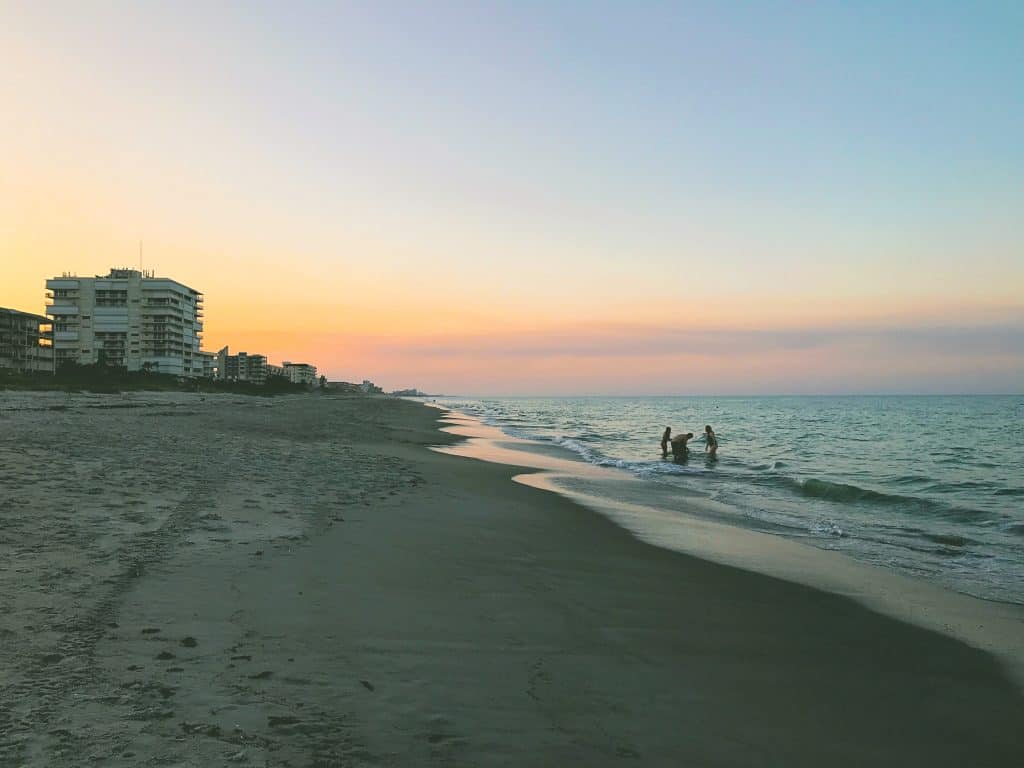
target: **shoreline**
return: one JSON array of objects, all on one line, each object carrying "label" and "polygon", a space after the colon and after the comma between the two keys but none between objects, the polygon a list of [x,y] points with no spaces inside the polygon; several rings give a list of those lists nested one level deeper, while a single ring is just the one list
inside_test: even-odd
[{"label": "shoreline", "polygon": [[[847,555],[853,559],[984,599],[1024,605],[1024,518],[1020,507],[1023,443],[1012,433],[995,440],[979,440],[983,433],[1011,420],[1024,403],[1021,397],[945,397],[933,404],[915,397],[864,397],[702,398],[637,396],[628,398],[570,397],[452,398],[441,402],[510,435],[539,443],[527,448],[620,470],[643,482],[630,489],[603,484],[596,494],[768,533]],[[708,419],[728,428],[721,462],[707,458],[700,443],[681,460],[660,454],[651,434],[671,422],[702,422]],[[884,450],[887,414],[901,413],[906,422],[900,438]],[[945,442],[928,425],[942,423],[963,438]]]},{"label": "shoreline", "polygon": [[998,657],[1018,686],[1024,692],[1024,605],[975,597],[933,583],[853,560],[848,556],[778,536],[643,503],[632,503],[600,494],[601,483],[620,489],[643,483],[620,469],[594,466],[573,458],[564,458],[542,444],[512,436],[469,415],[438,405],[446,414],[444,431],[465,438],[464,442],[438,449],[448,454],[530,469],[513,477],[514,481],[563,496],[616,523],[649,545],[847,597],[876,612],[961,641]]},{"label": "shoreline", "polygon": [[[0,487],[5,535],[0,661],[0,761],[61,768],[89,759],[105,765],[547,765],[564,763],[670,765],[1013,765],[1024,757],[1016,732],[1024,714],[1024,700],[993,657],[947,637],[869,611],[851,599],[651,546],[608,519],[565,498],[510,480],[530,468],[480,462],[428,450],[459,439],[438,431],[438,412],[403,400],[305,395],[273,399],[176,396],[125,409],[113,395],[105,408],[0,413],[0,453],[8,470]],[[96,434],[118,435],[97,445]]]}]

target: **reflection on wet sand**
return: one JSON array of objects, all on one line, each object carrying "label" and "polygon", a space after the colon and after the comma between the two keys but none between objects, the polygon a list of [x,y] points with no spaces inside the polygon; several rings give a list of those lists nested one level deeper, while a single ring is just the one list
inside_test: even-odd
[{"label": "reflection on wet sand", "polygon": [[[879,612],[953,637],[998,656],[1024,688],[1024,607],[981,600],[885,570],[864,565],[835,552],[821,550],[765,532],[728,524],[736,515],[735,510],[699,493],[685,494],[673,486],[658,496],[647,484],[620,470],[588,464],[568,450],[506,435],[502,431],[463,414],[449,411],[442,421],[448,425],[442,430],[468,438],[457,445],[434,448],[444,453],[530,469],[514,478],[519,483],[561,494],[613,520],[647,543],[701,558],[848,596]],[[717,461],[717,456],[702,457],[710,465]]]}]

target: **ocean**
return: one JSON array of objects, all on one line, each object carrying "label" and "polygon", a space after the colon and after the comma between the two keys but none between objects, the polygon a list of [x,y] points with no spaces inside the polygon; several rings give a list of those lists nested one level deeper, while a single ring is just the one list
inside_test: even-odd
[{"label": "ocean", "polygon": [[[664,508],[664,499],[676,497],[687,502],[685,512],[842,552],[854,559],[921,578],[984,599],[1024,604],[1024,396],[838,396],[830,397],[677,397],[439,398],[437,403],[586,463],[618,469],[646,482],[639,485],[651,506]],[[697,435],[685,464],[662,457],[659,443],[664,427]],[[712,425],[720,441],[717,460],[706,458],[701,437],[705,424]]]}]

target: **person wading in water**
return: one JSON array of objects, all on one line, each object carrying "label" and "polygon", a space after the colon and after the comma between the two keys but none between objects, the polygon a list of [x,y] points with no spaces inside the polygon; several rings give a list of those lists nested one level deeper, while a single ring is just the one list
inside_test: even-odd
[{"label": "person wading in water", "polygon": [[685,460],[688,455],[688,441],[693,438],[693,433],[687,433],[682,435],[678,435],[671,440],[671,446],[673,455],[675,460],[680,461]]},{"label": "person wading in water", "polygon": [[715,457],[717,452],[718,445],[715,433],[710,425],[706,425],[705,430],[705,452],[710,453],[711,457]]}]

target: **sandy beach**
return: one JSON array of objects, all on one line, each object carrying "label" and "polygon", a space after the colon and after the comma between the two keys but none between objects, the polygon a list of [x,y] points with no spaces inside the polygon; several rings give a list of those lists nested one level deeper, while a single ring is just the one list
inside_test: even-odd
[{"label": "sandy beach", "polygon": [[995,657],[950,638],[874,612],[849,598],[650,546],[596,513],[555,494],[510,481],[521,469],[428,450],[459,438],[438,431],[439,411],[401,400],[312,394],[269,398],[171,393],[115,395],[0,393],[0,766],[421,766],[597,765],[708,766],[1014,766],[1024,764],[1024,698]]}]

